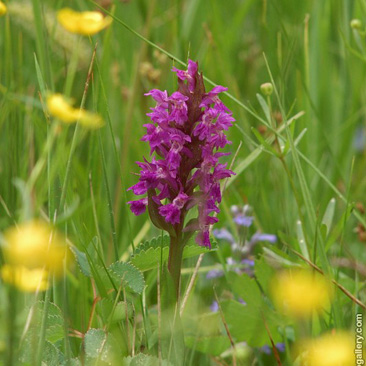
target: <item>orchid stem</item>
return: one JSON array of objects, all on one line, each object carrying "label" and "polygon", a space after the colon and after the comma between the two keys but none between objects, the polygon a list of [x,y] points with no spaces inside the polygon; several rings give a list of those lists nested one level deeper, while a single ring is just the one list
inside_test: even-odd
[{"label": "orchid stem", "polygon": [[168,263],[168,270],[173,280],[174,286],[175,286],[176,302],[179,303],[180,295],[180,288],[181,272],[183,252],[184,247],[181,235],[175,236],[177,237],[170,236],[170,245]]}]

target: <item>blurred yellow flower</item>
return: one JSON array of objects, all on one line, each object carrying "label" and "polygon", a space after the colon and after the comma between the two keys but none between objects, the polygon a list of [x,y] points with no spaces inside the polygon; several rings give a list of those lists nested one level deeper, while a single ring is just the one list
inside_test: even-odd
[{"label": "blurred yellow flower", "polygon": [[[4,253],[6,263],[15,267],[24,267],[30,270],[40,270],[44,268],[48,271],[60,276],[63,271],[63,260],[67,253],[67,247],[64,239],[46,223],[39,221],[32,221],[27,223],[21,224],[18,228],[14,227],[5,232],[4,236],[5,240]],[[36,276],[40,274],[36,272],[32,275]]]},{"label": "blurred yellow flower", "polygon": [[7,12],[7,8],[5,4],[1,1],[0,2],[0,16],[2,16],[6,14]]},{"label": "blurred yellow flower", "polygon": [[67,30],[72,33],[84,35],[93,35],[97,33],[107,27],[112,23],[112,18],[108,16],[104,17],[100,12],[94,11],[77,12],[69,8],[65,8],[58,11],[57,18],[60,24]]},{"label": "blurred yellow flower", "polygon": [[324,277],[315,272],[302,270],[283,271],[276,277],[272,283],[271,289],[272,297],[277,308],[284,314],[300,318],[312,316],[313,311],[318,311],[329,304],[329,302],[333,294],[333,289],[329,281]]},{"label": "blurred yellow flower", "polygon": [[352,335],[341,331],[340,333],[326,334],[317,339],[313,339],[303,342],[299,347],[303,354],[303,360],[307,366],[351,366],[355,365],[355,359],[354,346],[355,348],[354,338]]},{"label": "blurred yellow flower", "polygon": [[85,111],[85,110],[74,108],[72,106],[66,99],[62,94],[52,94],[47,97],[47,106],[50,114],[55,117],[66,123],[73,123],[78,121],[83,125],[90,128],[98,128],[104,125],[103,119],[97,114]]},{"label": "blurred yellow flower", "polygon": [[3,281],[12,285],[16,287],[20,290],[26,292],[44,291],[48,289],[49,285],[49,278],[48,273],[45,269],[37,268],[33,269],[29,269],[23,266],[18,266],[4,265],[1,269],[1,277]]}]

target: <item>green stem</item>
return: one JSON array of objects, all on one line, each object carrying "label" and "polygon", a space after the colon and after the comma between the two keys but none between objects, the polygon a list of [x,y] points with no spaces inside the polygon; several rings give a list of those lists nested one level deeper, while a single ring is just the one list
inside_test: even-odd
[{"label": "green stem", "polygon": [[184,247],[181,235],[175,236],[177,237],[170,236],[170,245],[168,263],[168,270],[173,280],[174,286],[175,288],[176,300],[179,304],[180,290],[181,268],[182,264],[183,251]]},{"label": "green stem", "polygon": [[7,343],[7,356],[5,366],[12,366],[15,358],[16,337],[15,332],[16,313],[17,309],[17,291],[12,288],[9,289],[7,308],[8,306],[8,313],[7,324],[8,328]]}]

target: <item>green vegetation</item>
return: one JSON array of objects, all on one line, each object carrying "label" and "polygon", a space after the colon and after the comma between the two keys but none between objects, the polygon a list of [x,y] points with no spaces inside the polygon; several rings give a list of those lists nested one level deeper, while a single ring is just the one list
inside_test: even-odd
[{"label": "green vegetation", "polygon": [[[305,340],[329,333],[355,336],[356,315],[365,312],[366,294],[366,218],[365,214],[366,168],[366,1],[220,0],[43,1],[39,0],[8,0],[6,13],[0,19],[0,268],[7,266],[5,233],[11,227],[33,219],[49,222],[64,236],[70,249],[64,277],[49,279],[51,286],[44,292],[23,292],[7,283],[4,272],[0,278],[0,365],[161,365],[168,366],[175,362],[188,366],[231,365],[303,365]],[[152,102],[143,94],[154,88],[174,92],[177,88],[176,75],[170,72],[172,66],[184,69],[189,58],[198,62],[208,89],[217,84],[229,87],[222,99],[237,119],[226,135],[233,143],[224,149],[232,154],[224,159],[236,174],[221,186],[224,192],[215,229],[226,228],[238,245],[248,243],[255,233],[269,233],[277,236],[277,241],[269,239],[257,242],[250,251],[240,253],[217,235],[212,250],[195,245],[193,237],[187,244],[183,257],[179,330],[169,332],[164,322],[164,304],[167,291],[165,268],[168,255],[168,240],[151,222],[147,214],[135,217],[126,202],[136,198],[126,189],[137,182],[135,162],[149,156],[148,145],[141,141]],[[273,279],[281,269],[296,269],[301,267],[319,273],[333,282],[331,301],[306,318],[293,317],[275,307],[273,299]],[[78,11],[103,9],[114,21],[93,36],[80,36],[66,31],[57,21],[56,12],[65,6]],[[89,129],[82,123],[66,124],[51,115],[46,101],[51,93],[60,93],[74,101],[74,107],[81,107],[102,117],[105,123],[101,129]],[[234,220],[232,205],[252,207],[246,214],[255,218],[251,226],[239,226]],[[206,278],[213,271],[222,271],[222,277]],[[300,291],[305,303],[313,301]],[[337,366],[319,362],[317,366]],[[324,363],[328,350],[324,345]],[[166,343],[171,333],[175,339]]]}]

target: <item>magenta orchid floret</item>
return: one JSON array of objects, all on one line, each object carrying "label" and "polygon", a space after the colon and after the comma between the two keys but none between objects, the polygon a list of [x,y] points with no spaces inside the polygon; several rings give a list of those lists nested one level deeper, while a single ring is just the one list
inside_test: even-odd
[{"label": "magenta orchid floret", "polygon": [[[147,208],[151,219],[155,226],[166,231],[173,237],[183,236],[187,237],[198,231],[196,242],[200,245],[211,247],[209,235],[209,227],[218,221],[213,215],[219,212],[218,205],[221,201],[220,181],[234,174],[231,170],[227,169],[226,164],[219,163],[219,158],[227,153],[217,152],[231,142],[226,139],[225,133],[234,121],[232,114],[219,98],[219,94],[228,89],[218,85],[206,94],[202,74],[198,73],[198,63],[188,60],[188,70],[180,70],[173,68],[178,78],[178,90],[169,96],[167,92],[154,89],[144,95],[152,96],[157,105],[147,114],[153,122],[145,125],[148,133],[141,139],[148,142],[150,146],[150,155],[155,154],[150,162],[146,160],[137,163],[141,169],[138,183],[129,188],[136,195],[148,195],[142,199],[128,202],[134,215],[141,215]],[[185,218],[189,210],[195,207],[198,209],[198,217],[185,224]]]}]

